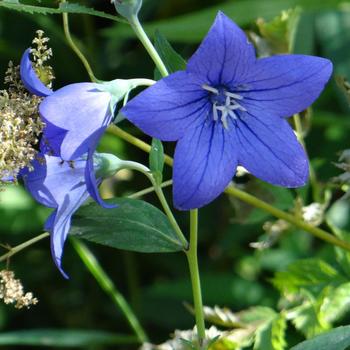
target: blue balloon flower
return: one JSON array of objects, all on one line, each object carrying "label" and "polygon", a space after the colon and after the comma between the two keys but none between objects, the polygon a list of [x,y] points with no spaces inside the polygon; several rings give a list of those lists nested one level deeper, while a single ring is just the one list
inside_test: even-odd
[{"label": "blue balloon flower", "polygon": [[226,187],[234,175],[237,165],[242,165],[252,174],[269,183],[286,187],[298,187],[304,185],[308,178],[308,162],[305,152],[297,140],[286,118],[307,108],[321,93],[332,72],[332,63],[325,58],[301,55],[281,55],[265,58],[257,59],[253,47],[242,30],[220,11],[213,25],[198,49],[189,61],[186,70],[177,72],[161,80],[132,99],[121,111],[127,118],[147,134],[165,141],[177,141],[174,159],[173,184],[174,204],[178,209],[187,210],[201,207],[215,199]]},{"label": "blue balloon flower", "polygon": [[33,161],[33,169],[30,170],[26,169],[22,172],[22,177],[26,188],[38,202],[50,208],[54,208],[54,210],[47,220],[44,228],[50,233],[52,255],[57,266],[64,276],[67,277],[61,266],[61,261],[64,243],[68,234],[71,223],[71,218],[74,213],[83,203],[89,196],[87,185],[85,181],[85,175],[86,159],[78,159],[73,162],[64,162],[58,157],[46,155],[42,155],[42,159]]},{"label": "blue balloon flower", "polygon": [[[65,161],[75,160],[84,154],[88,154],[85,173],[86,177],[86,182],[90,185],[88,188],[91,196],[101,205],[105,207],[112,207],[103,202],[98,191],[95,176],[93,171],[92,156],[101,137],[112,120],[116,103],[116,98],[108,90],[108,83],[103,84],[93,83],[77,83],[68,85],[53,92],[44,85],[37,76],[30,59],[30,49],[27,49],[22,57],[20,68],[20,72],[23,83],[29,92],[41,97],[45,97],[39,107],[39,113],[45,125],[41,141],[41,152],[59,157]],[[123,90],[121,96],[127,92]]]},{"label": "blue balloon flower", "polygon": [[[26,188],[35,199],[41,204],[54,210],[48,218],[45,224],[45,228],[50,234],[52,255],[56,265],[64,276],[67,277],[61,266],[63,247],[71,226],[71,217],[86,200],[92,191],[91,184],[86,180],[87,154],[72,161],[64,161],[59,157],[52,156],[45,154],[40,154],[37,160],[33,161],[32,165],[32,169],[25,168],[21,174]],[[93,157],[93,168],[88,170],[98,174],[97,179],[97,186],[101,183],[102,177],[109,176],[115,173],[123,162],[116,157],[110,154],[101,154],[95,153]]]}]

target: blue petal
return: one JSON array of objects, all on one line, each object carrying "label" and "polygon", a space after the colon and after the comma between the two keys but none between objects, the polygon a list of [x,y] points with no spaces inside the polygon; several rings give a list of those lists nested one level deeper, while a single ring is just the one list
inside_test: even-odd
[{"label": "blue petal", "polygon": [[67,130],[58,127],[54,125],[46,120],[44,129],[43,134],[40,141],[40,151],[45,154],[48,154],[54,156],[60,156],[60,153],[61,145],[67,133]]},{"label": "blue petal", "polygon": [[290,188],[303,186],[307,182],[309,171],[307,157],[303,148],[297,140],[293,130],[285,119],[276,117],[270,117],[266,114],[257,117],[252,114],[236,122],[237,126],[235,130],[239,149],[238,154],[238,162],[254,175],[259,178],[272,184]]},{"label": "blue petal", "polygon": [[27,49],[24,53],[21,60],[20,67],[20,74],[23,84],[29,92],[33,94],[41,97],[45,97],[51,95],[53,91],[45,86],[40,80],[36,74],[35,70],[33,68],[32,63],[30,59],[30,49]]},{"label": "blue petal", "polygon": [[250,67],[256,61],[254,48],[243,31],[230,19],[221,12],[219,12],[209,32],[195,53],[188,62],[187,70],[206,79],[208,84],[215,85],[228,85],[233,82],[238,82],[244,78],[249,71]]},{"label": "blue petal", "polygon": [[190,131],[182,138],[177,143],[174,160],[173,189],[174,203],[177,208],[183,210],[187,210],[201,207],[213,200],[222,193],[234,175],[237,164],[237,149],[235,140],[231,132],[223,128],[221,123],[217,122],[205,123]]},{"label": "blue petal", "polygon": [[80,159],[74,161],[74,163],[62,162],[61,158],[45,155],[45,161],[36,161],[33,163],[34,169],[23,174],[24,183],[29,192],[41,203],[47,206],[56,208],[54,212],[48,217],[45,227],[51,232],[51,244],[54,261],[64,276],[66,276],[61,267],[61,261],[64,243],[70,228],[71,218],[74,213],[83,203],[87,199],[89,195],[84,179],[85,174],[86,160]]},{"label": "blue petal", "polygon": [[159,81],[154,85],[146,89],[130,101],[127,104],[121,111],[127,118],[147,134],[165,141],[173,141],[179,139],[189,128],[196,127],[208,114],[211,109],[211,104],[208,99],[208,93],[202,87],[203,81],[199,81],[196,77],[183,71],[179,71]]},{"label": "blue petal", "polygon": [[[56,91],[50,96],[44,99],[39,108],[42,118],[57,127],[66,130],[67,132],[62,142],[59,153],[62,159],[67,160],[73,160],[78,157],[87,152],[90,147],[91,143],[95,142],[94,136],[95,132],[103,127],[107,127],[111,121],[112,117],[112,112],[110,104],[111,96],[109,93],[96,90],[97,85],[93,83],[78,83],[66,86]],[[50,139],[50,134],[47,138]]]},{"label": "blue petal", "polygon": [[300,55],[281,55],[259,59],[251,69],[251,74],[242,82],[246,89],[241,94],[244,98],[243,102],[246,109],[258,113],[265,110],[274,115],[282,117],[287,117],[302,111],[312,104],[322,91],[332,72],[332,64],[329,60],[319,57]]},{"label": "blue petal", "polygon": [[57,208],[57,203],[55,198],[52,194],[50,190],[43,185],[47,176],[47,169],[45,160],[43,155],[40,154],[38,157],[40,159],[35,159],[32,163],[33,169],[25,168],[21,170],[21,175],[25,185],[27,189],[34,199],[43,205],[52,208]]},{"label": "blue petal", "polygon": [[90,195],[98,204],[107,209],[116,208],[117,206],[118,205],[109,204],[103,201],[99,193],[98,189],[98,185],[101,181],[96,179],[93,161],[94,147],[90,149],[88,153],[88,157],[85,170],[85,179],[87,186],[88,191]]}]

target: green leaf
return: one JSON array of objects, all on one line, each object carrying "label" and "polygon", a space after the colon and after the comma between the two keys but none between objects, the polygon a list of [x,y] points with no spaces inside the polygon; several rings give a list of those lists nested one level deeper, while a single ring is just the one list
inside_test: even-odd
[{"label": "green leaf", "polygon": [[177,71],[186,69],[186,62],[173,48],[164,36],[160,32],[159,30],[156,30],[155,35],[155,47],[161,58],[166,66],[169,73],[173,73]]},{"label": "green leaf", "polygon": [[254,350],[284,350],[287,345],[285,339],[286,321],[284,317],[275,313],[274,317],[265,323],[257,329],[256,333],[254,346]]},{"label": "green leaf", "polygon": [[341,199],[337,201],[333,203],[333,204],[328,211],[326,217],[327,222],[333,227],[334,227],[340,230],[344,230],[350,232],[350,204],[348,200],[344,199]]},{"label": "green leaf", "polygon": [[[222,11],[240,25],[248,25],[259,17],[269,20],[276,16],[283,10],[298,6],[306,10],[320,10],[330,8],[342,2],[342,0],[278,0],[238,0],[224,2],[197,12],[146,24],[144,27],[147,33],[152,36],[157,29],[163,33],[169,41],[175,42],[197,43],[201,41],[207,32],[215,17],[218,11]],[[115,27],[106,29],[104,33],[115,40],[117,37],[130,38],[134,36],[133,32],[128,28]]]},{"label": "green leaf", "polygon": [[318,315],[318,309],[315,304],[308,301],[303,304],[293,309],[288,311],[288,318],[292,323],[295,327],[298,330],[302,333],[308,338],[310,338],[327,330],[330,328],[330,324],[323,322],[319,322],[321,321]]},{"label": "green leaf", "polygon": [[23,4],[16,0],[0,0],[0,6],[12,10],[34,14],[41,14],[45,15],[50,14],[60,14],[64,13],[79,14],[83,14],[90,15],[107,19],[114,21],[121,22],[125,23],[126,21],[116,16],[105,13],[101,11],[94,10],[94,9],[77,4],[65,3],[60,4],[59,8],[54,8]]},{"label": "green leaf", "polygon": [[164,162],[164,150],[162,142],[158,139],[154,138],[152,140],[151,150],[149,155],[149,159],[150,169],[158,185],[162,183],[163,174]]},{"label": "green leaf", "polygon": [[293,52],[296,31],[300,17],[301,11],[299,7],[294,9],[290,9],[286,11],[282,11],[282,14],[276,17],[271,21],[267,22],[262,18],[258,19],[257,23],[261,36],[265,39],[271,50],[273,54],[285,53],[289,53]]},{"label": "green leaf", "polygon": [[342,284],[335,288],[330,288],[330,290],[327,294],[323,299],[323,302],[320,308],[320,317],[328,322],[334,322],[340,319],[343,315],[349,311],[350,307],[350,282]]},{"label": "green leaf", "polygon": [[301,343],[291,349],[292,350],[346,350],[350,345],[350,326],[346,326],[344,327],[340,327],[333,329],[333,330],[309,340]]},{"label": "green leaf", "polygon": [[332,266],[320,259],[302,259],[288,266],[287,271],[277,272],[272,281],[275,287],[283,293],[293,293],[297,292],[301,289],[305,289],[313,293],[318,293],[326,286],[338,283],[346,279],[337,272]]},{"label": "green leaf", "polygon": [[95,203],[88,204],[80,208],[73,220],[71,234],[93,242],[120,249],[149,253],[174,252],[182,250],[182,246],[168,220],[166,216],[157,208],[141,200],[121,198],[119,199],[107,200],[108,203],[117,204],[118,208],[109,209],[105,209]]},{"label": "green leaf", "polygon": [[2,332],[0,335],[0,345],[24,345],[52,347],[80,347],[85,348],[92,345],[102,345],[133,344],[137,343],[137,340],[134,336],[120,335],[109,332],[90,330],[66,330],[44,329],[35,329],[37,330],[32,330],[8,332]]},{"label": "green leaf", "polygon": [[[326,220],[327,224],[331,227],[336,236],[342,240],[350,242],[350,238],[348,233],[350,228],[350,206],[348,200],[340,199],[332,204],[332,205],[326,214]],[[350,276],[350,254],[349,252],[337,247],[334,247],[336,253],[336,257],[338,262],[342,269],[347,275]]]}]

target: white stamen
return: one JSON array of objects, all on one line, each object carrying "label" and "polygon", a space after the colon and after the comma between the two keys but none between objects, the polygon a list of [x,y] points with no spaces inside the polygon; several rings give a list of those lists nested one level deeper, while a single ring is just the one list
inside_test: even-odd
[{"label": "white stamen", "polygon": [[206,84],[203,84],[202,87],[203,89],[213,93],[215,94],[219,94],[219,90]]},{"label": "white stamen", "polygon": [[243,98],[242,96],[234,93],[228,92],[230,91],[225,91],[224,93],[225,95],[230,97],[234,99],[242,100]]},{"label": "white stamen", "polygon": [[233,119],[237,119],[238,118],[236,114],[234,114],[236,113],[231,110],[228,111],[229,116],[233,118]]},{"label": "white stamen", "polygon": [[248,110],[236,101],[239,100],[243,100],[243,96],[224,90],[226,89],[218,89],[203,83],[202,88],[205,90],[219,96],[222,94],[225,96],[225,100],[224,104],[220,104],[224,101],[214,99],[212,107],[213,107],[213,115],[212,117],[215,122],[219,120],[222,122],[223,126],[226,130],[229,130],[228,119],[229,117],[235,120],[239,118],[239,115],[235,111],[239,110],[244,112]]},{"label": "white stamen", "polygon": [[228,113],[227,115],[227,110],[225,110],[222,115],[221,119],[221,123],[222,122],[225,129],[228,130],[229,130],[227,119]]},{"label": "white stamen", "polygon": [[216,101],[213,105],[213,117],[214,121],[217,121],[219,119],[218,114],[217,105]]}]

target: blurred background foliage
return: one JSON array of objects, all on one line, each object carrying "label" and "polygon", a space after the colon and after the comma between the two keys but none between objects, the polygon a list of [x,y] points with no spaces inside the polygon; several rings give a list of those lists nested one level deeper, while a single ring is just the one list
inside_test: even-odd
[{"label": "blurred background foliage", "polygon": [[[200,211],[200,263],[204,303],[209,306],[226,307],[235,312],[257,306],[266,322],[264,330],[285,333],[288,348],[335,325],[349,324],[350,289],[349,284],[350,258],[346,253],[312,237],[306,233],[289,225],[271,239],[271,226],[275,219],[264,212],[223,195],[217,200]],[[265,25],[283,11],[298,6],[301,17],[293,23],[294,39],[293,52],[323,56],[333,60],[335,76],[350,78],[350,5],[348,1],[324,0],[169,0],[165,1],[145,0],[140,16],[150,37],[158,29],[185,59],[191,55],[209,28],[218,9],[222,10],[246,30],[252,38],[266,37],[259,49],[281,47],[278,42],[278,23],[270,26]],[[100,288],[68,241],[65,250],[64,265],[71,278],[65,281],[54,265],[50,256],[49,241],[45,240],[13,257],[9,265],[28,290],[33,291],[40,303],[28,310],[19,310],[0,304],[0,332],[42,329],[68,329],[110,331],[104,340],[94,345],[81,334],[72,334],[71,338],[87,349],[136,349],[138,345],[106,345],[124,340],[108,338],[112,334],[132,334],[122,314]],[[163,343],[175,329],[189,329],[193,327],[193,318],[183,302],[191,303],[192,297],[186,262],[183,254],[139,254],[121,251],[89,243],[90,248],[120,291],[130,303],[153,343]],[[324,229],[332,228],[345,239],[349,237],[350,212],[347,200],[340,200],[345,190],[330,180],[342,172],[335,166],[341,152],[350,146],[350,128],[349,103],[343,90],[332,79],[324,93],[303,121],[307,133],[305,141],[322,190],[327,188],[328,198],[324,207],[330,207]],[[77,14],[70,16],[71,30],[74,38],[90,62],[97,78],[107,80],[119,78],[153,77],[154,65],[127,25],[98,17]],[[51,63],[56,73],[55,89],[70,83],[88,81],[88,76],[81,63],[65,42],[60,15],[46,15],[15,12],[0,6],[0,68],[3,77],[9,60],[18,63],[23,52],[30,44],[37,29],[43,29],[50,40],[54,55]],[[41,233],[48,210],[35,203],[21,187],[9,186],[0,192],[0,243],[14,246]],[[309,187],[297,191],[272,187],[246,175],[237,179],[237,183],[248,191],[281,209],[295,212],[314,201]],[[103,185],[102,190],[107,197],[113,194],[123,196],[150,186],[142,176],[125,171]],[[148,155],[107,133],[99,146],[101,151],[114,153],[123,158],[148,163]],[[257,338],[254,349],[266,350],[286,348],[282,341],[273,341],[263,331]],[[109,1],[85,0],[74,2],[114,15],[114,9]],[[46,332],[46,347],[51,345],[73,348],[74,342],[63,343],[61,334]],[[124,120],[119,126],[150,143],[149,139]],[[32,1],[22,0],[24,4],[52,7],[58,6],[58,2],[50,0]],[[177,213],[179,223],[187,230],[188,218],[186,213]],[[253,249],[252,242],[268,242],[268,249]],[[14,335],[12,341],[21,350],[20,339],[25,342],[25,336]],[[294,326],[276,321],[282,313],[284,319],[293,320]],[[152,194],[145,197],[148,202],[159,205]],[[166,153],[173,154],[173,144],[165,144]],[[210,318],[210,309],[207,316],[215,324],[223,326],[217,319]],[[324,302],[337,298],[338,304],[329,305]],[[164,178],[169,179],[172,171],[166,168]],[[171,200],[171,190],[165,191]]]}]

